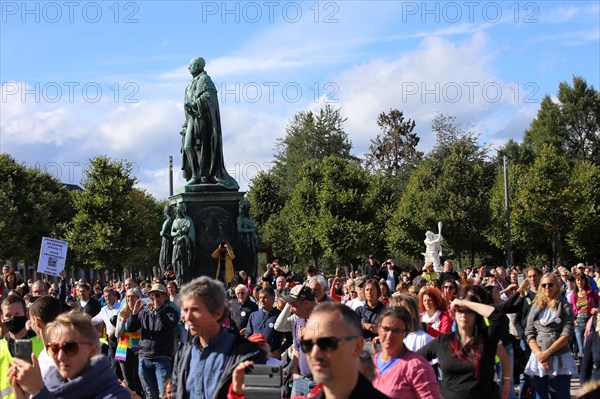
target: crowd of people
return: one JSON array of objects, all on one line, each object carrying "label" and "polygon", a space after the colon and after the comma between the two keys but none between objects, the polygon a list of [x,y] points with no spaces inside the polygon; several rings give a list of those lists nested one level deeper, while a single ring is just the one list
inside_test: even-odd
[{"label": "crowd of people", "polygon": [[[446,260],[441,273],[434,272],[432,264],[417,261],[411,271],[401,271],[391,258],[380,264],[371,255],[364,269],[326,276],[310,265],[303,274],[294,274],[274,260],[257,279],[239,271],[227,285],[208,277],[199,277],[178,288],[173,268],[154,278],[89,283],[66,278],[64,271],[56,281],[25,281],[5,264],[0,281],[0,319],[3,337],[0,341],[0,398],[176,398],[237,399],[254,397],[246,385],[246,376],[259,364],[267,364],[282,372],[275,396],[285,398],[414,398],[449,399],[570,398],[571,379],[576,375],[591,393],[600,378],[600,323],[598,319],[600,269],[580,264],[574,267],[482,268],[455,271],[451,260]],[[22,342],[28,341],[31,353],[22,354]],[[580,397],[596,397],[584,389]]]}]

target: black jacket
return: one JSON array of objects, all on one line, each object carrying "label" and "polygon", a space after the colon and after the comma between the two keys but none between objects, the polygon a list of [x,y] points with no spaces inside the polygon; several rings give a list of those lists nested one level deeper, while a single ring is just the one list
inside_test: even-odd
[{"label": "black jacket", "polygon": [[[235,368],[241,361],[252,360],[258,364],[266,364],[266,354],[261,350],[257,344],[253,343],[238,335],[235,335],[235,339],[230,352],[227,357],[222,375],[220,376],[218,386],[211,399],[226,399],[232,380],[232,375]],[[172,375],[172,385],[173,389],[172,394],[174,399],[187,399],[191,397],[186,389],[187,378],[189,374],[192,349],[193,342],[189,342],[184,345],[180,344],[179,348],[176,355]]]},{"label": "black jacket", "polygon": [[582,385],[591,380],[600,380],[600,337],[595,330],[595,323],[593,323],[594,328],[590,335],[585,339],[584,354],[581,365],[581,369],[579,378]]},{"label": "black jacket", "polygon": [[[372,386],[372,385],[360,372],[357,384],[354,389],[350,394],[349,399],[390,399],[390,398]],[[308,398],[313,399],[325,399],[325,395],[323,391],[313,396],[309,394]]]},{"label": "black jacket", "polygon": [[88,302],[83,308],[84,313],[85,313],[91,316],[92,318],[97,315],[100,311],[102,307],[102,306],[98,300],[92,296],[90,296],[90,300]]},{"label": "black jacket", "polygon": [[141,327],[141,337],[139,345],[139,356],[144,358],[163,357],[173,358],[173,352],[174,330],[178,325],[180,317],[177,311],[166,303],[158,312],[153,308],[147,307],[143,309],[136,315],[132,315],[125,326],[125,330],[129,332],[138,331]]},{"label": "black jacket", "polygon": [[230,328],[233,333],[239,334],[240,330],[246,327],[251,313],[252,313],[258,310],[258,305],[251,300],[249,296],[244,303],[240,304],[236,298],[231,301],[230,308],[230,319],[231,323]]}]

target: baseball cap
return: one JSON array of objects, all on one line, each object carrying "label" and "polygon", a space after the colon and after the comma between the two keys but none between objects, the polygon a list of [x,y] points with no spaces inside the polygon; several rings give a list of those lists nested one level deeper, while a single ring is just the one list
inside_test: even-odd
[{"label": "baseball cap", "polygon": [[267,342],[267,341],[264,335],[259,333],[257,333],[250,335],[247,339],[251,342],[256,343]]},{"label": "baseball cap", "polygon": [[313,300],[315,299],[314,295],[312,291],[308,286],[302,285],[296,285],[290,291],[289,295],[282,296],[282,299],[287,302],[292,302],[304,300]]},{"label": "baseball cap", "polygon": [[375,258],[375,255],[374,254],[370,254],[369,257],[370,258]]},{"label": "baseball cap", "polygon": [[168,293],[164,285],[157,283],[156,283],[152,285],[150,290],[149,293],[156,292],[160,292],[165,294],[169,294]]},{"label": "baseball cap", "polygon": [[366,279],[362,277],[358,277],[360,278],[355,279],[355,287],[359,287],[359,288],[364,286],[366,282]]}]

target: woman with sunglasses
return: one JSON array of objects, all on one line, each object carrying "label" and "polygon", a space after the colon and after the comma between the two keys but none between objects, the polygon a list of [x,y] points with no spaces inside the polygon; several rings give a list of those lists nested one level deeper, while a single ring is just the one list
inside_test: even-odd
[{"label": "woman with sunglasses", "polygon": [[427,287],[419,292],[419,306],[421,310],[421,320],[426,326],[426,332],[434,338],[435,338],[442,334],[447,334],[451,332],[452,324],[452,319],[447,310],[448,306],[447,303],[439,289],[434,287]]},{"label": "woman with sunglasses", "polygon": [[584,335],[587,323],[590,319],[597,311],[599,300],[598,292],[593,291],[588,278],[584,273],[578,273],[575,277],[575,289],[573,293],[570,297],[570,303],[575,317],[574,324],[574,330],[578,348],[578,354],[579,358],[583,358],[584,342]]},{"label": "woman with sunglasses", "polygon": [[556,276],[548,273],[543,276],[537,293],[528,316],[525,331],[526,340],[532,352],[525,369],[525,374],[533,376],[536,394],[536,399],[548,399],[550,387],[554,389],[553,398],[570,398],[570,377],[577,374],[577,367],[574,360],[569,351],[568,343],[573,330],[574,319],[572,306],[562,297],[560,284]]},{"label": "woman with sunglasses", "polygon": [[[451,304],[451,310],[454,314],[454,319],[456,323],[456,329],[452,334],[441,335],[417,352],[430,361],[438,357],[443,377],[440,381],[440,389],[443,399],[494,399],[499,398],[498,385],[494,382],[495,358],[498,343],[502,334],[507,328],[507,320],[504,313],[487,304],[480,303],[480,299],[474,296],[461,294],[461,299],[455,299]],[[484,321],[484,317],[488,318],[489,326]]]},{"label": "woman with sunglasses", "polygon": [[432,367],[422,356],[409,350],[404,344],[404,340],[413,328],[413,322],[410,313],[402,307],[388,307],[380,314],[377,325],[379,341],[381,345],[381,352],[373,354],[373,361],[376,366],[376,376],[373,382],[373,387],[393,399],[441,399],[436,376]]},{"label": "woman with sunglasses", "polygon": [[441,288],[442,297],[444,298],[448,305],[447,309],[449,313],[450,308],[450,304],[457,296],[457,289],[458,287],[455,280],[451,279],[447,279],[442,283]]},{"label": "woman with sunglasses", "polygon": [[52,368],[43,381],[40,371],[39,364],[36,357],[32,354],[31,358],[32,364],[17,358],[13,358],[14,364],[10,367],[8,376],[14,390],[16,399],[33,397],[43,399],[53,398],[60,399],[64,398],[91,399],[130,399],[132,395],[129,390],[121,386],[115,374],[112,370],[108,357],[100,355],[96,356],[98,350],[97,331],[93,325],[89,316],[81,312],[73,311],[60,315],[52,322],[47,325],[45,331],[47,353],[54,361],[56,368]]}]

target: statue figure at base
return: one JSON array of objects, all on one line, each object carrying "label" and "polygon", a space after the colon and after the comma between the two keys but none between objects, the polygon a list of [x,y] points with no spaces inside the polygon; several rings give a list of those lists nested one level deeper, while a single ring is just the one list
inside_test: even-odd
[{"label": "statue figure at base", "polygon": [[160,234],[162,238],[161,247],[159,258],[159,264],[161,271],[161,275],[165,274],[167,266],[171,264],[172,260],[172,241],[171,230],[174,217],[172,208],[168,204],[164,209],[164,215],[166,219],[163,224]]},{"label": "statue figure at base", "polygon": [[240,269],[252,276],[256,276],[257,270],[258,237],[256,231],[256,226],[254,221],[249,214],[251,203],[245,199],[240,202],[240,214],[237,219],[237,229],[239,234],[240,242],[237,249],[238,255],[238,264]]},{"label": "statue figure at base", "polygon": [[195,57],[190,61],[189,70],[193,77],[185,92],[184,101],[185,121],[181,129],[182,141],[181,151],[183,156],[182,168],[184,172],[184,177],[187,181],[186,185],[209,184],[217,184],[228,190],[239,190],[239,185],[226,171],[223,156],[221,121],[216,87],[210,77],[204,69],[206,61],[201,57]]},{"label": "statue figure at base", "polygon": [[441,241],[442,243],[443,239],[441,232],[442,230],[442,222],[438,222],[438,234],[434,234],[433,232],[429,231],[426,232],[426,238],[424,242],[426,246],[426,252],[422,254],[425,256],[425,264],[429,261],[433,262],[434,269],[437,273],[441,273],[443,270],[440,262],[440,258],[442,255]]},{"label": "statue figure at base", "polygon": [[177,218],[172,222],[171,235],[173,239],[173,251],[172,262],[177,279],[178,286],[182,286],[186,282],[190,280],[191,270],[194,264],[195,244],[195,230],[193,220],[186,214],[186,205],[180,202],[177,206]]}]

